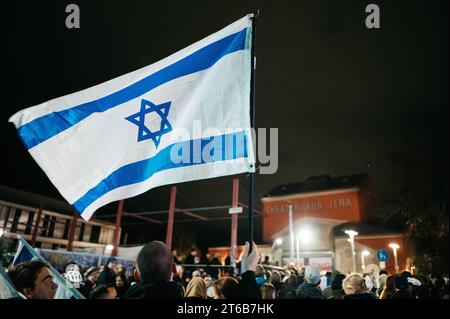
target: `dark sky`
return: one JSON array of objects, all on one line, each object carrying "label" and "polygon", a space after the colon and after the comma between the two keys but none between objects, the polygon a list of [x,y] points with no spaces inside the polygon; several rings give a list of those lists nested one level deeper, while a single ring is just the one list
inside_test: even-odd
[{"label": "dark sky", "polygon": [[[3,41],[2,50],[6,55],[4,59],[0,133],[1,149],[0,184],[56,198],[62,198],[22,145],[12,124],[6,122],[10,115],[24,108],[89,87],[153,63],[222,28],[258,8],[262,11],[257,26],[257,64],[256,119],[257,127],[279,127],[279,169],[275,175],[256,175],[255,202],[259,208],[261,195],[277,185],[302,181],[309,176],[329,174],[334,176],[366,172],[368,160],[372,165],[369,175],[377,195],[381,198],[390,191],[389,184],[395,173],[391,158],[402,137],[417,126],[433,126],[436,120],[448,125],[448,1],[336,1],[332,0],[290,1],[78,1],[69,1],[21,1],[15,4],[2,4]],[[180,195],[176,206],[187,207],[230,204],[232,177],[179,184]],[[224,245],[229,243],[229,220],[218,222],[175,223],[175,234],[193,233],[201,245]],[[169,187],[160,187],[126,202],[126,211],[148,211],[168,208]],[[143,226],[125,226],[132,242],[164,237],[165,226],[147,224]],[[70,30],[65,27],[65,6],[70,3],[79,4],[81,11],[81,30]],[[381,29],[366,29],[365,24],[365,8],[368,3],[377,3],[381,10]],[[247,202],[245,175],[241,175],[241,200]],[[241,220],[238,242],[245,240],[246,220]],[[261,220],[255,219],[255,237],[260,238]],[[115,205],[108,205],[105,211],[114,213]],[[224,210],[220,216],[228,216]]]}]

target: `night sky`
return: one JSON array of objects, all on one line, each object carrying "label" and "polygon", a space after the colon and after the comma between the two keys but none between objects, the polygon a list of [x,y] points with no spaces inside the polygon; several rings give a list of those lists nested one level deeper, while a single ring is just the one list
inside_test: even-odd
[{"label": "night sky", "polygon": [[[3,59],[0,145],[1,149],[0,184],[55,198],[62,198],[22,145],[13,125],[6,120],[17,111],[63,95],[73,93],[153,63],[215,32],[256,9],[262,10],[257,25],[256,127],[279,127],[279,169],[275,175],[255,175],[255,204],[261,208],[261,195],[278,185],[302,181],[307,177],[326,174],[336,176],[366,172],[370,161],[369,178],[379,199],[390,192],[390,181],[395,174],[392,157],[402,138],[419,127],[448,126],[448,1],[299,1],[82,1],[69,1],[23,1],[13,4],[2,4]],[[176,205],[184,208],[231,204],[232,176],[181,184]],[[229,244],[230,221],[225,220],[218,222],[175,223],[175,235],[192,234],[201,246]],[[160,187],[125,202],[125,210],[132,212],[167,209],[169,205],[169,187]],[[141,242],[152,239],[164,239],[165,225],[124,225],[125,231],[129,233],[129,242]],[[381,11],[381,29],[367,29],[365,25],[365,6],[370,3],[379,4]],[[70,3],[79,4],[81,11],[81,29],[65,28],[65,6]],[[241,201],[247,203],[247,176],[241,175]],[[246,239],[247,224],[245,219],[239,221],[239,244]],[[255,218],[255,237],[261,239],[261,218]],[[115,213],[115,204],[108,206],[99,213]],[[227,217],[226,210],[213,215]],[[124,223],[134,223],[139,220],[127,218]],[[437,137],[431,133],[426,137],[432,140]],[[167,218],[162,214],[154,218]]]}]

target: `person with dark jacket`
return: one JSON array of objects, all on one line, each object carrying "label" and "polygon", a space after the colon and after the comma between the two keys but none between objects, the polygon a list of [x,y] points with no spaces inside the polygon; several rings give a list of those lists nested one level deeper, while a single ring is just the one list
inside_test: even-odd
[{"label": "person with dark jacket", "polygon": [[117,275],[115,281],[115,288],[117,292],[117,297],[119,298],[123,298],[123,297],[129,288],[130,287],[130,283],[127,280],[123,272]]},{"label": "person with dark jacket", "polygon": [[356,273],[352,273],[342,283],[343,288],[346,295],[342,299],[377,299],[376,295],[368,291],[365,280],[362,276]]},{"label": "person with dark jacket", "polygon": [[84,276],[85,278],[82,283],[80,287],[78,290],[84,297],[89,298],[92,291],[97,282],[97,280],[99,276],[99,272],[97,268],[95,267],[91,267],[85,272]]},{"label": "person with dark jacket", "polygon": [[115,279],[118,272],[117,269],[117,260],[116,258],[111,256],[107,260],[106,265],[101,272],[97,280],[97,285],[110,285],[115,286]]},{"label": "person with dark jacket", "polygon": [[336,274],[333,280],[331,285],[332,293],[331,297],[327,299],[343,299],[345,292],[344,292],[342,284],[344,279],[345,279],[345,275],[340,273]]},{"label": "person with dark jacket", "polygon": [[135,275],[140,281],[129,289],[124,296],[125,299],[182,299],[182,295],[178,285],[172,279],[175,266],[172,253],[165,244],[159,241],[153,241],[143,246],[143,247],[138,254],[136,262],[137,264],[137,271]]},{"label": "person with dark jacket", "polygon": [[306,266],[305,271],[304,282],[298,287],[296,291],[296,295],[298,299],[324,299],[324,297],[319,287],[318,287],[321,281],[320,273],[320,269],[315,266]]},{"label": "person with dark jacket", "polygon": [[260,258],[260,255],[255,242],[252,242],[252,250],[250,253],[250,245],[247,241],[244,247],[244,251],[241,258],[241,278],[239,281],[239,287],[241,298],[246,299],[261,299],[262,297],[256,279],[255,273],[258,262]]},{"label": "person with dark jacket", "polygon": [[295,274],[291,274],[287,280],[285,284],[283,289],[278,293],[277,299],[295,299],[296,295],[297,281],[297,277]]}]

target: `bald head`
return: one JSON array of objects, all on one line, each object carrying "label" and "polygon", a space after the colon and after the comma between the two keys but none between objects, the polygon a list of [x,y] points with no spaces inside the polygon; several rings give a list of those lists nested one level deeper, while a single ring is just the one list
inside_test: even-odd
[{"label": "bald head", "polygon": [[153,241],[143,246],[137,257],[137,267],[140,277],[143,282],[170,281],[172,273],[173,258],[172,253],[164,243],[159,241]]}]

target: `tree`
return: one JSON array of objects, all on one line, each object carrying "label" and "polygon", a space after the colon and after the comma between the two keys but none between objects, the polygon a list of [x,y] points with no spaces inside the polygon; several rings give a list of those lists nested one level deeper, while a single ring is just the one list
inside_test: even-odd
[{"label": "tree", "polygon": [[380,207],[380,214],[385,226],[402,224],[406,240],[413,253],[414,264],[419,272],[426,274],[433,272],[444,273],[448,274],[449,262],[449,236],[448,183],[449,147],[447,119],[428,121],[424,118],[420,125],[416,123],[405,130],[405,134],[393,158],[397,173],[394,177],[391,186],[391,197],[385,200]]}]

